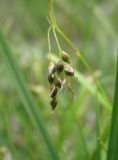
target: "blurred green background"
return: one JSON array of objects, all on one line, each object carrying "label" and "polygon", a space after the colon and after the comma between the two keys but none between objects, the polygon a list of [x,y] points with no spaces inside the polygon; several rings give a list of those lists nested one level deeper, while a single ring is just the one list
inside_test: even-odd
[{"label": "blurred green background", "polygon": [[[60,38],[61,47],[70,54],[73,67],[84,77],[84,84],[73,79],[71,85],[77,97],[74,101],[67,89],[66,89],[58,94],[58,105],[53,115],[49,102],[49,85],[47,80],[48,72],[48,50],[47,33],[49,26],[47,19],[48,15],[48,7],[47,0],[0,0],[0,23],[2,24],[5,33],[10,44],[17,62],[26,79],[28,87],[29,87],[33,95],[34,99],[38,105],[38,109],[41,115],[48,134],[57,152],[63,160],[97,160],[95,152],[97,144],[96,135],[96,106],[100,105],[100,132],[103,136],[101,147],[102,155],[102,160],[105,160],[106,154],[103,146],[107,146],[109,130],[109,123],[111,115],[103,104],[97,104],[97,96],[95,92],[92,95],[90,91],[94,87],[94,83],[91,82],[91,77],[86,69],[76,56],[72,52],[70,47]],[[114,82],[114,78],[116,59],[116,54],[118,38],[118,0],[104,0],[54,0],[54,8],[55,16],[60,27],[82,54],[95,73],[98,74],[98,78],[109,100],[112,104]],[[46,160],[51,158],[42,139],[38,134],[36,129],[32,124],[15,89],[15,85],[11,78],[3,58],[0,53],[0,154],[3,160]],[[56,56],[58,56],[56,44],[52,35],[51,37],[51,45]],[[90,84],[90,90],[86,86]]]}]

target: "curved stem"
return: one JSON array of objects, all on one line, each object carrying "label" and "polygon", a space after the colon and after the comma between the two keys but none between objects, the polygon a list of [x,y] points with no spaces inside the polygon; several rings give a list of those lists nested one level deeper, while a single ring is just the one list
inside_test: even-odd
[{"label": "curved stem", "polygon": [[55,28],[53,26],[53,31],[54,35],[58,48],[60,56],[61,58],[61,48],[56,34]]},{"label": "curved stem", "polygon": [[48,11],[49,17],[51,21],[52,25],[57,26],[54,14],[53,7],[52,0],[48,0]]},{"label": "curved stem", "polygon": [[51,61],[51,50],[50,37],[50,32],[52,28],[51,25],[48,30],[48,41],[49,53],[49,61]]}]

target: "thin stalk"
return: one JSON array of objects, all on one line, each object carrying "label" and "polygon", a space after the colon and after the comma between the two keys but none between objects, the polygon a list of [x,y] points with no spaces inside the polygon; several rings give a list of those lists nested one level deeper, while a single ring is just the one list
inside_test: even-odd
[{"label": "thin stalk", "polygon": [[52,0],[48,0],[48,12],[51,23],[53,26],[56,26],[56,20],[54,15],[53,6]]},{"label": "thin stalk", "polygon": [[48,43],[49,49],[49,53],[51,53],[51,49],[50,38],[50,32],[52,28],[51,26],[48,30]]},{"label": "thin stalk", "polygon": [[55,28],[53,26],[53,31],[54,35],[58,48],[60,56],[61,58],[61,48],[56,34]]},{"label": "thin stalk", "polygon": [[116,73],[115,84],[114,89],[114,93],[113,108],[112,113],[111,124],[110,133],[109,142],[107,156],[107,160],[118,160],[118,50],[117,53],[117,60]]},{"label": "thin stalk", "polygon": [[50,32],[52,28],[53,27],[49,27],[48,32],[48,41],[49,53],[49,63],[51,60],[51,49],[50,36]]},{"label": "thin stalk", "polygon": [[101,137],[100,132],[100,107],[98,103],[98,96],[97,92],[98,94],[97,89],[96,87],[96,108],[95,106],[96,110],[96,131],[97,145],[97,153],[98,157],[97,155],[97,160],[101,160],[101,148],[100,141]]}]

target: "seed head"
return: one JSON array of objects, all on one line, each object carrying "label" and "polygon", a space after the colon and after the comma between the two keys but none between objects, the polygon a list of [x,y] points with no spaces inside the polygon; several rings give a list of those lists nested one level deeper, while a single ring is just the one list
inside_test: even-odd
[{"label": "seed head", "polygon": [[66,51],[61,51],[61,56],[63,61],[69,63],[70,63],[70,58],[68,54],[69,53],[64,52]]},{"label": "seed head", "polygon": [[56,96],[58,90],[56,86],[54,85],[53,85],[50,90],[50,97],[52,97],[52,98]]},{"label": "seed head", "polygon": [[50,104],[52,108],[53,111],[56,107],[57,105],[57,100],[54,98],[52,98],[50,102]]},{"label": "seed head", "polygon": [[74,72],[73,68],[69,65],[64,65],[64,71],[66,75],[70,76],[74,76]]},{"label": "seed head", "polygon": [[50,63],[48,68],[49,74],[51,74],[55,72],[56,71],[56,67],[55,67],[54,63]]},{"label": "seed head", "polygon": [[62,61],[58,61],[56,65],[56,69],[58,73],[61,73],[63,70],[63,66],[64,68]]},{"label": "seed head", "polygon": [[52,84],[55,78],[55,75],[53,74],[49,74],[48,76],[48,80],[50,84]]},{"label": "seed head", "polygon": [[60,78],[56,78],[58,79],[55,79],[55,83],[57,87],[61,88],[62,84],[62,80]]}]

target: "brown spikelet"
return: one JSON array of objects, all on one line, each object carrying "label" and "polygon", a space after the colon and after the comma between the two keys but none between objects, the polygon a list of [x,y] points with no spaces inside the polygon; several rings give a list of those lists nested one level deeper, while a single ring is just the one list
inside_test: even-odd
[{"label": "brown spikelet", "polygon": [[66,51],[61,51],[61,56],[63,61],[69,63],[70,63],[70,58],[68,54],[69,53],[64,52]]},{"label": "brown spikelet", "polygon": [[62,72],[64,67],[62,61],[58,61],[56,65],[56,67],[57,73],[61,73]]},{"label": "brown spikelet", "polygon": [[54,84],[50,89],[50,97],[52,97],[52,98],[56,96],[58,90],[56,86]]},{"label": "brown spikelet", "polygon": [[53,110],[56,108],[57,104],[57,101],[54,97],[52,100],[51,98],[50,104]]},{"label": "brown spikelet", "polygon": [[69,65],[64,65],[64,71],[66,75],[70,76],[74,76],[74,72],[73,68]]}]

